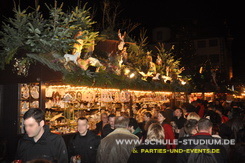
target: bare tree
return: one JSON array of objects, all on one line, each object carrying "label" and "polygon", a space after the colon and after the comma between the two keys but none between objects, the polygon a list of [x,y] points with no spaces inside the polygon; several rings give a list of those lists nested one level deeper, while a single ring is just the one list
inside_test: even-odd
[{"label": "bare tree", "polygon": [[[102,9],[103,13],[102,22],[102,28],[104,29],[109,28],[114,29],[116,25],[116,20],[118,16],[122,11],[121,9],[120,11],[120,3],[118,2],[112,1],[114,2],[110,2],[110,0],[104,0],[103,2]],[[107,24],[107,26],[104,25]]]},{"label": "bare tree", "polygon": [[122,20],[121,27],[125,29],[126,29],[128,35],[140,25],[140,23],[134,23],[130,21],[132,20],[127,19],[129,20]]},{"label": "bare tree", "polygon": [[35,0],[35,8],[38,8],[39,2],[39,0]]}]

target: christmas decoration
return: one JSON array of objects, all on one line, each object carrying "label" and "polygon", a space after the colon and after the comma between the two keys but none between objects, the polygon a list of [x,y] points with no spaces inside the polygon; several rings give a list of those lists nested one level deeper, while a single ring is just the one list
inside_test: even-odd
[{"label": "christmas decoration", "polygon": [[30,62],[29,60],[24,58],[18,59],[19,58],[14,58],[13,71],[17,73],[17,75],[18,75],[22,76],[20,75],[26,76],[28,75],[29,65],[30,67]]},{"label": "christmas decoration", "polygon": [[[170,91],[174,86],[167,82],[167,78],[172,81],[177,80],[179,81],[172,83],[177,86],[182,87],[178,75],[180,70],[178,66],[179,61],[174,59],[171,50],[166,52],[164,48],[158,48],[158,54],[151,54],[152,50],[146,50],[146,32],[142,32],[138,42],[128,36],[125,30],[122,34],[121,30],[106,29],[109,35],[105,36],[105,42],[113,46],[103,46],[109,49],[98,48],[101,43],[101,38],[103,30],[99,36],[99,32],[94,32],[92,26],[95,22],[90,17],[90,12],[84,7],[76,7],[67,13],[62,10],[62,3],[58,8],[56,2],[54,7],[47,7],[50,13],[48,18],[43,17],[38,6],[34,11],[28,13],[27,10],[20,10],[20,7],[14,9],[15,17],[9,19],[8,23],[4,23],[0,41],[1,45],[4,49],[1,53],[1,58],[5,58],[0,61],[2,68],[19,55],[22,54],[22,60],[31,60],[42,63],[52,69],[63,73],[63,82],[76,85],[93,86],[109,88],[128,89],[155,90],[163,90]],[[20,75],[27,75],[29,63],[15,60],[15,68]],[[110,41],[108,40],[117,38],[119,40]],[[153,60],[156,55],[158,60]],[[164,74],[166,77],[164,81]]]}]

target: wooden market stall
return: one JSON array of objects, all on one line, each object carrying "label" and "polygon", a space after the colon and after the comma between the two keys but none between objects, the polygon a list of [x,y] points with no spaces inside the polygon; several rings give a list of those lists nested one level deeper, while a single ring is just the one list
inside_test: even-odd
[{"label": "wooden market stall", "polygon": [[[129,116],[133,116],[132,109],[133,104],[137,103],[141,105],[148,104],[153,104],[155,105],[163,103],[170,102],[172,96],[172,92],[163,92],[127,90],[111,89],[80,86],[63,85],[59,85],[51,83],[47,83],[40,85],[36,83],[20,83],[19,86],[20,97],[19,102],[19,124],[20,128],[19,132],[24,133],[22,121],[22,116],[29,108],[34,107],[38,108],[41,103],[43,103],[43,108],[46,114],[45,116],[47,124],[48,124],[53,132],[65,134],[67,133],[76,132],[76,121],[79,117],[84,116],[88,117],[90,121],[91,130],[95,129],[95,124],[100,121],[100,114],[102,110],[109,113],[113,113],[120,116],[120,112],[126,112]],[[39,99],[41,94],[45,95],[41,102]]]}]

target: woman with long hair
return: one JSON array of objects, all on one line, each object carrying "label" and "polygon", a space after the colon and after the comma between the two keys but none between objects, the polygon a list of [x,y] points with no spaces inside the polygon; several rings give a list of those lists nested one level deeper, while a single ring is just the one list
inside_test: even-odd
[{"label": "woman with long hair", "polygon": [[163,160],[171,160],[171,162],[175,162],[175,160],[174,155],[166,152],[167,151],[166,147],[163,142],[165,136],[163,126],[158,123],[152,123],[149,127],[147,132],[147,136],[145,142],[144,140],[144,144],[137,146],[132,152],[129,158],[127,163],[150,163],[148,162],[154,163],[163,162]]},{"label": "woman with long hair", "polygon": [[169,142],[169,144],[167,144],[167,149],[172,149],[176,148],[176,145],[173,144],[173,142],[175,138],[175,134],[174,134],[172,126],[171,126],[166,118],[167,116],[165,112],[163,111],[159,111],[158,116],[158,121],[162,126],[164,128],[165,140]]}]

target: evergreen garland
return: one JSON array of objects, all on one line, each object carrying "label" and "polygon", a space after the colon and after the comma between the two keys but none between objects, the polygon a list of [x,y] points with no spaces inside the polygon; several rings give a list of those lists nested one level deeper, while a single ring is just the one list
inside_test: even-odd
[{"label": "evergreen garland", "polygon": [[[72,49],[73,44],[77,41],[73,39],[75,34],[79,31],[83,31],[83,35],[81,37],[84,41],[84,46],[88,46],[92,44],[92,42],[97,36],[99,32],[92,31],[92,26],[95,22],[91,20],[89,12],[86,8],[86,5],[82,8],[75,7],[72,12],[66,13],[62,10],[63,3],[60,7],[51,7],[47,6],[50,13],[47,19],[43,18],[39,7],[34,11],[27,13],[27,10],[21,10],[20,7],[13,9],[15,15],[14,18],[9,18],[8,23],[3,23],[3,29],[0,33],[2,37],[0,40],[0,45],[4,48],[0,55],[4,59],[0,61],[1,68],[4,69],[5,64],[9,64],[14,57],[18,57],[17,52],[23,50],[30,55],[38,55],[34,57],[31,57],[40,60],[42,59],[41,55],[47,54],[53,57],[52,60],[58,57],[62,57],[64,54],[69,53]],[[50,60],[46,62],[44,64],[49,64]],[[54,53],[57,56],[53,56]]]},{"label": "evergreen garland", "polygon": [[[49,11],[49,18],[44,18],[38,6],[34,11],[29,13],[25,10],[21,10],[20,7],[14,8],[15,18],[9,18],[7,23],[3,23],[3,31],[0,32],[1,37],[0,44],[4,49],[0,52],[0,65],[2,69],[15,58],[23,58],[26,60],[32,60],[37,61],[52,69],[63,73],[63,81],[68,84],[110,88],[141,90],[167,91],[176,90],[181,91],[186,89],[184,86],[177,82],[173,85],[159,81],[145,81],[137,74],[135,78],[131,79],[122,75],[117,75],[102,69],[98,72],[91,72],[88,70],[84,70],[71,62],[64,66],[64,54],[70,53],[76,40],[74,39],[74,35],[79,31],[84,32],[80,38],[84,41],[84,46],[90,46],[94,40],[99,39],[98,34],[99,33],[92,30],[92,26],[95,22],[91,20],[89,10],[86,9],[86,5],[80,8],[76,7],[70,12],[67,13],[62,10],[63,4],[61,4],[58,8],[56,4],[54,7],[46,5]],[[137,44],[130,44],[128,48],[128,65],[124,66],[138,71],[147,71],[146,54],[145,46],[146,44],[145,32],[141,36],[141,42]],[[159,54],[167,65],[174,69],[178,67],[179,61],[175,61],[171,54],[163,53],[160,50]],[[111,36],[116,37],[116,32],[111,31]],[[161,72],[165,71],[166,67],[159,67]],[[104,62],[108,62],[108,58],[103,58]],[[132,38],[128,37],[128,40],[134,41]],[[111,38],[109,36],[103,38]],[[109,33],[107,31],[103,33]]]}]

